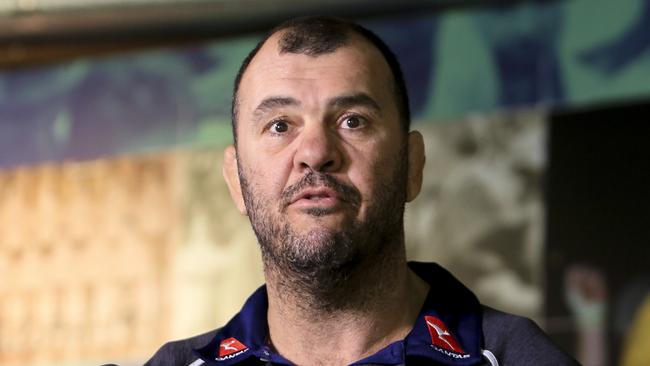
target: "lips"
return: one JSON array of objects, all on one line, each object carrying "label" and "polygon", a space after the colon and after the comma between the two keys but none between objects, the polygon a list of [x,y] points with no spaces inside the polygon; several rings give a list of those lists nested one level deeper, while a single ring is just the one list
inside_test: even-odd
[{"label": "lips", "polygon": [[282,192],[282,196],[279,203],[281,212],[283,212],[291,206],[306,209],[331,209],[340,208],[342,204],[348,205],[353,208],[359,208],[361,201],[361,194],[355,187],[344,183],[329,174],[314,172],[309,172],[297,182],[289,186]]},{"label": "lips", "polygon": [[291,200],[291,204],[304,200],[316,203],[317,202],[326,200],[329,201],[336,201],[340,200],[340,196],[337,192],[332,189],[325,187],[321,187],[317,188],[307,188],[302,191]]}]

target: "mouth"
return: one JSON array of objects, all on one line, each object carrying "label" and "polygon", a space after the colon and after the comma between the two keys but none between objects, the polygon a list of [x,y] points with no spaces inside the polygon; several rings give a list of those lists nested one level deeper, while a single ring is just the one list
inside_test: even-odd
[{"label": "mouth", "polygon": [[355,187],[341,182],[335,178],[326,174],[310,172],[295,184],[291,185],[284,190],[280,202],[280,211],[283,212],[290,207],[306,213],[321,213],[319,214],[339,212],[342,209],[358,209],[361,203],[361,195]]},{"label": "mouth", "polygon": [[307,203],[334,203],[342,200],[337,192],[329,188],[325,187],[318,188],[308,188],[304,190],[294,197],[294,199],[290,202],[293,204],[302,202]]}]

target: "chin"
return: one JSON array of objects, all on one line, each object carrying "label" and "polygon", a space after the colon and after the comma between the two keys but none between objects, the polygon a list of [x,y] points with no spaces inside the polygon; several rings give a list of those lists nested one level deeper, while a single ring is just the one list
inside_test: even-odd
[{"label": "chin", "polygon": [[359,248],[356,247],[354,242],[350,240],[348,235],[341,231],[337,231],[322,227],[309,230],[306,234],[295,236],[285,243],[287,252],[290,253],[291,262],[298,267],[315,269],[336,267],[346,263],[353,262],[357,256]]}]

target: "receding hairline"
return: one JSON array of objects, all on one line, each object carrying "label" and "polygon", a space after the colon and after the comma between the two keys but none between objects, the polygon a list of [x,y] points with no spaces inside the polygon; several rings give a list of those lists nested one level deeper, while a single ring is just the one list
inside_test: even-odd
[{"label": "receding hairline", "polygon": [[290,30],[287,28],[282,28],[269,35],[263,42],[256,53],[250,60],[239,81],[235,96],[236,106],[238,110],[240,102],[239,93],[244,80],[251,69],[258,67],[258,60],[260,55],[269,47],[274,47],[278,56],[292,55],[309,57],[314,59],[333,55],[345,48],[356,49],[365,47],[372,52],[376,52],[378,57],[367,56],[367,61],[378,60],[383,64],[384,71],[389,79],[387,83],[392,89],[397,89],[395,77],[392,72],[390,66],[376,46],[362,35],[352,29],[345,29],[346,35],[345,40],[330,51],[326,52],[319,52],[318,54],[296,53],[283,50],[281,43],[283,34]]},{"label": "receding hairline", "polygon": [[389,64],[382,55],[379,49],[363,36],[353,31],[349,30],[347,32],[345,41],[330,51],[313,54],[298,52],[292,52],[281,49],[282,34],[288,30],[281,29],[264,40],[264,42],[254,56],[250,59],[249,63],[241,76],[240,83],[254,64],[258,64],[258,60],[261,53],[265,52],[270,47],[274,48],[273,52],[277,52],[277,56],[281,57],[286,56],[303,56],[315,59],[335,55],[340,51],[345,49],[375,52],[376,53],[371,55],[365,52],[360,53],[366,57],[366,62],[379,62],[383,64],[382,67],[387,74],[388,82],[394,85],[396,81]]}]

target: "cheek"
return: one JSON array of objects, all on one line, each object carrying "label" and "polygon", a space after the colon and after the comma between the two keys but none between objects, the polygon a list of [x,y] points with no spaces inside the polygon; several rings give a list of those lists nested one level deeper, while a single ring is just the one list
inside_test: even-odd
[{"label": "cheek", "polygon": [[398,159],[399,151],[395,151],[392,145],[387,147],[376,146],[371,148],[364,152],[357,152],[359,158],[353,160],[349,172],[349,176],[354,185],[361,191],[364,201],[369,201],[376,197],[378,191],[385,190],[386,185],[390,186],[393,182],[394,174],[400,163],[400,159]]},{"label": "cheek", "polygon": [[361,152],[356,152],[357,158],[352,160],[348,174],[349,178],[356,188],[361,192],[363,201],[366,202],[371,201],[375,195],[379,184],[385,178],[386,170],[391,168],[386,161],[382,160],[379,154],[375,153],[372,149],[365,153]]},{"label": "cheek", "polygon": [[249,182],[257,193],[262,194],[271,199],[275,199],[280,196],[286,184],[290,171],[290,167],[281,159],[277,157],[269,157],[264,154],[258,153],[247,159],[247,176]]}]

